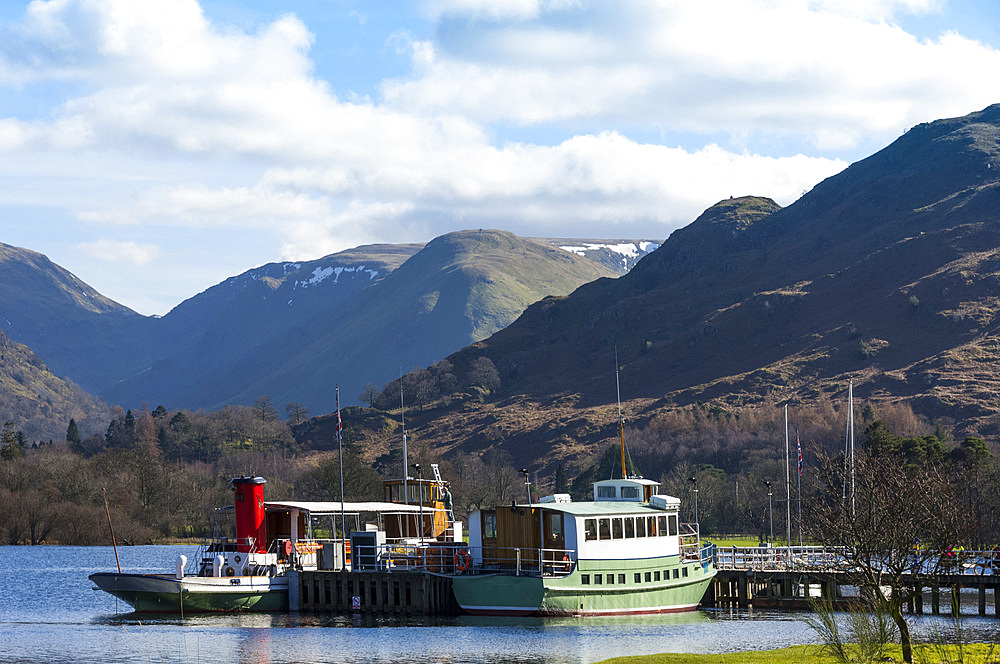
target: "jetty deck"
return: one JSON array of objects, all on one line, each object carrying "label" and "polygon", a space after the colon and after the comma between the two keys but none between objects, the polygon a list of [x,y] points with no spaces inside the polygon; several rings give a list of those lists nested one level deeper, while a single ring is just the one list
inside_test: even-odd
[{"label": "jetty deck", "polygon": [[[710,608],[769,608],[808,609],[812,600],[828,600],[840,607],[857,598],[855,579],[841,552],[837,548],[814,547],[717,547],[713,559],[717,573],[702,602],[702,606]],[[943,605],[950,613],[954,598],[974,596],[979,615],[1000,617],[1000,574],[994,572],[994,561],[1000,573],[1000,561],[991,551],[963,551],[960,556],[944,569],[933,574],[908,574],[903,577],[905,584],[914,590],[914,598],[906,608],[913,614],[924,614],[929,604],[930,614],[941,614]],[[970,602],[957,602],[958,608]]]}]

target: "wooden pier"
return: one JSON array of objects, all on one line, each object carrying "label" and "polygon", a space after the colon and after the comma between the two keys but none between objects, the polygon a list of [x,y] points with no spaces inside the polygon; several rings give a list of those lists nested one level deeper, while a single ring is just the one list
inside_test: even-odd
[{"label": "wooden pier", "polygon": [[[843,607],[858,599],[853,576],[844,567],[835,550],[813,547],[771,548],[761,547],[739,548],[718,548],[714,557],[717,573],[701,603],[706,608],[756,608],[809,609],[811,600],[831,601],[836,607]],[[913,599],[906,607],[909,613],[919,615],[928,612],[932,614],[951,613],[955,597],[974,595],[978,615],[1000,617],[1000,576],[993,573],[991,552],[970,552],[966,564],[958,566],[953,572],[930,575],[909,575],[903,579],[905,585],[914,590]]]},{"label": "wooden pier", "polygon": [[319,570],[299,572],[298,610],[316,613],[394,615],[458,615],[459,609],[454,599],[450,577],[425,571],[332,571]]}]

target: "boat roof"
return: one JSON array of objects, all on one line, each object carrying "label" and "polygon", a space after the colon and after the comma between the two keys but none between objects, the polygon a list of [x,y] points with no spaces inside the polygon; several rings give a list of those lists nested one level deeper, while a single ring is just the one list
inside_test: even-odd
[{"label": "boat roof", "polygon": [[297,509],[309,512],[314,515],[319,515],[349,513],[353,514],[366,513],[417,513],[421,511],[430,512],[435,511],[432,507],[386,502],[353,502],[327,501],[281,501],[277,502],[264,502],[265,509]]},{"label": "boat roof", "polygon": [[[572,515],[580,516],[615,515],[633,514],[648,512],[652,515],[657,514],[662,514],[670,510],[661,509],[646,503],[622,501],[581,501],[566,503],[533,503],[529,505],[518,505],[518,507],[529,507],[561,512]],[[497,510],[505,508],[497,506]]]}]

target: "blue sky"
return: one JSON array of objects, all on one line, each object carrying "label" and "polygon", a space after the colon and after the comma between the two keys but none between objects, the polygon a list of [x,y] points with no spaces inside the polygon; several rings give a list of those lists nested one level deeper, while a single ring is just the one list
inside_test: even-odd
[{"label": "blue sky", "polygon": [[52,0],[23,3],[0,0],[0,241],[42,252],[106,295],[144,314],[163,314],[184,299],[232,275],[271,261],[310,259],[363,243],[423,241],[462,228],[497,227],[527,236],[662,239],[722,198],[755,193],[788,205],[821,180],[888,144],[915,123],[966,114],[1000,101],[1000,0],[728,0],[608,2],[604,0],[426,0],[421,2],[176,0]]}]

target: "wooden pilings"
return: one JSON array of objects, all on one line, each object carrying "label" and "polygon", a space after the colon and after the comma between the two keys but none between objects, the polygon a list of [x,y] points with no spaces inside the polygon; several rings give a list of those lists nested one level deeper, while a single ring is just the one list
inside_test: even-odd
[{"label": "wooden pilings", "polygon": [[[707,608],[773,608],[806,609],[810,608],[810,599],[829,601],[841,607],[852,600],[841,591],[844,586],[853,586],[849,575],[833,572],[815,572],[732,570],[719,570],[701,605]],[[991,575],[942,575],[933,579],[926,587],[927,580],[913,579],[911,588],[912,596],[906,604],[906,611],[916,615],[924,614],[924,594],[929,591],[931,612],[936,615],[941,613],[941,588],[948,591],[946,611],[951,612],[956,607],[961,608],[960,598],[963,589],[976,593],[978,615],[1000,617],[1000,579]],[[992,612],[988,613],[989,603],[987,597],[990,592],[993,596]]]},{"label": "wooden pilings", "polygon": [[344,571],[306,571],[299,573],[299,607],[301,611],[347,614],[356,613],[386,615],[454,615],[459,612],[452,593],[450,578],[420,571],[401,572],[367,571],[352,572]]}]

